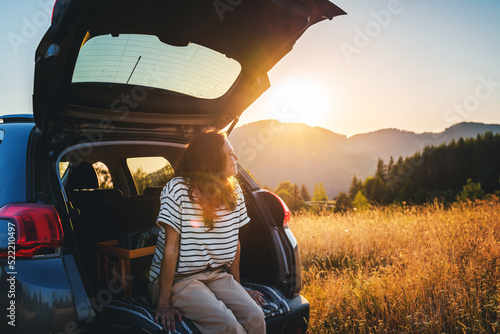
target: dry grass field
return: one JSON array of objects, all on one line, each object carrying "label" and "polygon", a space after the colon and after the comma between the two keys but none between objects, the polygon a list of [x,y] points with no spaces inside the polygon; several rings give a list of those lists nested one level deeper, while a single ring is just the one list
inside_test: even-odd
[{"label": "dry grass field", "polygon": [[445,208],[441,204],[372,208],[366,211],[341,214],[324,213],[319,215],[308,213],[297,214],[292,220],[291,227],[300,244],[303,269],[303,294],[311,303],[310,333],[500,333],[500,204],[498,197],[473,203],[461,203]]}]

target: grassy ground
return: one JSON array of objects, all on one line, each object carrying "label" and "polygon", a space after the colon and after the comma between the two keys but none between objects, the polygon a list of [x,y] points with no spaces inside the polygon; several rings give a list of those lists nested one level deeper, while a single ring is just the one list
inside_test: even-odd
[{"label": "grassy ground", "polygon": [[374,208],[361,212],[355,212],[339,215],[328,213],[321,215],[304,213],[294,216],[291,227],[301,246],[304,285],[302,293],[311,303],[310,333],[500,333],[500,201],[495,198],[479,202],[459,204],[446,208],[438,204],[416,207],[411,206],[382,208]]}]

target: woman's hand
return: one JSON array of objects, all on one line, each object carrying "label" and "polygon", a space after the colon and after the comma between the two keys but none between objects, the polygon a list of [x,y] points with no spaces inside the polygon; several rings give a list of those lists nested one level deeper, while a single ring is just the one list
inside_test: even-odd
[{"label": "woman's hand", "polygon": [[182,315],[180,311],[172,306],[164,306],[158,305],[155,312],[155,322],[160,325],[164,328],[171,332],[175,332],[175,320],[176,316],[179,321],[183,320],[182,319]]},{"label": "woman's hand", "polygon": [[255,290],[247,289],[246,291],[255,302],[260,306],[262,306],[266,304],[266,302],[264,298],[263,299],[263,294],[260,292]]}]

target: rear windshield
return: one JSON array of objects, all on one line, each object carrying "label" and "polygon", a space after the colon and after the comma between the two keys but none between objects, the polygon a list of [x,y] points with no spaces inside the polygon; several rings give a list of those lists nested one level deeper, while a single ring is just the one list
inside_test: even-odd
[{"label": "rear windshield", "polygon": [[236,80],[241,70],[240,63],[218,52],[193,43],[183,47],[173,46],[161,42],[156,36],[132,34],[123,34],[116,37],[109,35],[97,36],[86,41],[80,49],[72,79],[73,83],[97,82],[127,84],[158,88],[176,92],[200,98],[214,99],[224,95]]}]

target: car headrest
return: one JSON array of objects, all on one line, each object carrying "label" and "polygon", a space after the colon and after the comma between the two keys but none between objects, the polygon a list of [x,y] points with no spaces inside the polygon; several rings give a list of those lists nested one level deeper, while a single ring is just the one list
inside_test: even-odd
[{"label": "car headrest", "polygon": [[94,168],[90,163],[86,162],[81,162],[76,165],[71,165],[68,170],[67,181],[65,188],[70,191],[84,189],[95,189],[99,187],[97,175]]}]

